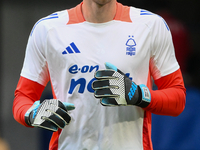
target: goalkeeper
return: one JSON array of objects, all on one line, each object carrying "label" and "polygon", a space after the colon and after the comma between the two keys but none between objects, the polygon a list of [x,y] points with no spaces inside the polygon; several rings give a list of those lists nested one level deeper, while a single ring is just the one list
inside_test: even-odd
[{"label": "goalkeeper", "polygon": [[[136,8],[122,5],[115,0],[83,0],[83,2],[71,9],[56,12],[39,20],[35,25],[31,31],[27,45],[25,58],[20,77],[15,93],[15,98],[13,104],[13,113],[14,117],[18,122],[27,127],[36,127],[54,131],[49,146],[49,150],[123,150],[127,149],[136,150],[153,150],[151,138],[151,113],[162,115],[177,116],[184,110],[186,92],[180,68],[175,56],[172,38],[170,31],[166,23],[161,17],[146,10]],[[47,100],[40,102],[40,98],[43,91],[49,81],[52,87],[53,99]],[[153,80],[157,86],[158,90],[152,90]]]}]

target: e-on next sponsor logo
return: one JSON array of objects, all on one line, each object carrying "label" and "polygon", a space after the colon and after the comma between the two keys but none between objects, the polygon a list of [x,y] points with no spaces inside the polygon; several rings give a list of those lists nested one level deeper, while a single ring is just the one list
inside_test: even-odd
[{"label": "e-on next sponsor logo", "polygon": [[[79,86],[79,88],[78,92],[80,93],[84,93],[85,89],[87,88],[88,91],[92,93],[95,91],[92,88],[92,82],[97,79],[93,78],[89,81],[86,81],[86,79],[82,77],[83,78],[80,78],[76,80],[72,78],[70,84],[70,88],[68,92],[70,94],[74,93],[73,92],[76,87],[78,88]],[[99,71],[99,65],[91,66],[87,65],[80,67],[76,64],[74,65],[69,68],[69,72],[72,74],[76,74],[78,73],[85,74],[90,73],[94,74],[98,69]]]},{"label": "e-on next sponsor logo", "polygon": [[[83,76],[82,78],[76,79],[72,78],[70,82],[70,87],[68,93],[71,94],[74,92],[75,88],[79,88],[78,91],[78,93],[84,93],[87,88],[87,91],[92,93],[95,91],[92,88],[92,82],[97,79],[93,78],[91,78],[88,82]],[[91,74],[91,72],[93,77],[94,75],[94,73],[99,70],[99,65],[89,66],[90,65],[85,65],[81,67],[76,64],[75,64],[71,66],[68,71],[70,72],[68,73],[74,74],[74,75],[79,73],[82,74]],[[133,79],[129,77],[130,75],[130,73],[126,73],[126,76],[130,78],[131,80]]]}]

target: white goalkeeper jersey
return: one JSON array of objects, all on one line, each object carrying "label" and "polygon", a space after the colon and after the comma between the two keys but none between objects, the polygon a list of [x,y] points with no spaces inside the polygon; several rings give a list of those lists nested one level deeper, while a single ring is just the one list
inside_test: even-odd
[{"label": "white goalkeeper jersey", "polygon": [[104,63],[109,62],[116,66],[134,81],[138,84],[144,84],[151,88],[151,78],[156,79],[174,72],[180,68],[176,60],[170,31],[164,20],[159,16],[148,11],[132,7],[124,6],[117,2],[117,14],[113,20],[105,23],[92,23],[85,21],[81,12],[82,3],[74,8],[54,13],[38,21],[31,32],[27,46],[25,59],[21,75],[22,76],[45,86],[50,80],[54,97],[64,102],[74,103],[76,109],[70,112],[72,119],[71,123],[62,130],[54,133],[50,145],[50,150],[129,150],[147,150],[152,149],[151,138],[151,114],[136,106],[105,107],[100,104],[99,100],[94,98],[94,92],[91,85],[94,80],[94,73],[100,69],[105,69]]}]

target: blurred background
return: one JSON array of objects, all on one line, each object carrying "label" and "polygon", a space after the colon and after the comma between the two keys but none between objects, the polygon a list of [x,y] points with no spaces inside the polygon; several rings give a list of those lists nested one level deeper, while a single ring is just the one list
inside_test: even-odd
[{"label": "blurred background", "polygon": [[[185,111],[180,116],[176,117],[162,116],[152,115],[152,135],[154,150],[200,150],[200,117],[199,113],[200,103],[200,50],[200,1],[198,0],[118,0],[123,4],[146,9],[158,14],[164,18],[170,27],[172,34],[175,48],[176,56],[182,70],[187,91],[187,99]],[[67,0],[36,0],[32,1],[28,0],[5,0],[0,2],[0,68],[0,146],[2,142],[4,147],[9,147],[10,150],[48,150],[48,144],[51,133],[41,129],[30,129],[21,125],[14,120],[12,114],[12,105],[14,97],[14,93],[20,74],[24,58],[26,46],[30,31],[35,23],[41,18],[59,10],[62,10],[73,7],[80,3],[82,0],[65,1]],[[48,85],[43,94],[41,99],[50,97],[49,92],[50,89]]]}]

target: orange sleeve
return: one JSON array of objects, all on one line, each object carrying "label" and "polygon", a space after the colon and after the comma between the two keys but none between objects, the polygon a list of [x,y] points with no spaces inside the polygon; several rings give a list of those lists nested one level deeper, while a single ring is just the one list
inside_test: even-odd
[{"label": "orange sleeve", "polygon": [[45,86],[42,85],[38,83],[28,79],[21,76],[18,83],[17,87],[15,91],[15,96],[13,104],[13,115],[15,120],[21,124],[28,127],[28,126],[25,122],[25,121],[24,117],[27,110],[32,106],[35,101],[39,100],[45,87]]},{"label": "orange sleeve", "polygon": [[156,86],[157,84],[158,90],[152,91],[154,90],[149,91],[151,92],[151,103],[144,109],[147,111],[149,111],[155,114],[162,115],[177,116],[183,111],[185,107],[186,95],[186,91],[183,80],[182,74],[180,70],[180,69],[173,73],[163,77],[155,81]]}]

